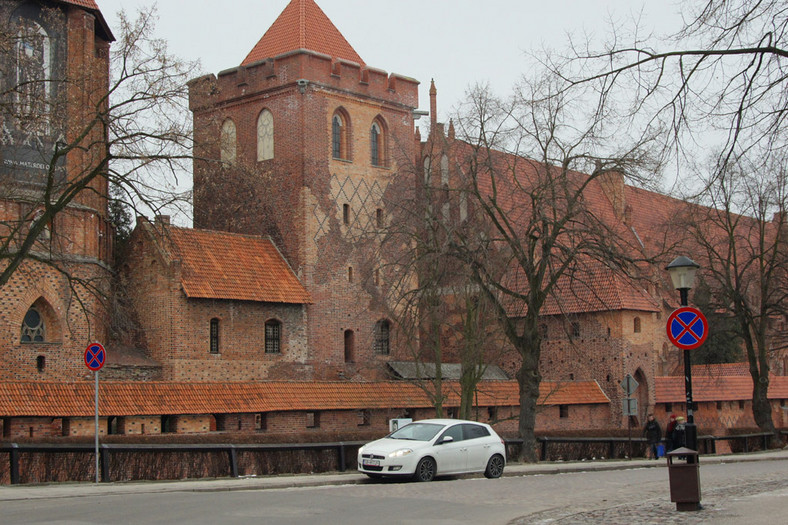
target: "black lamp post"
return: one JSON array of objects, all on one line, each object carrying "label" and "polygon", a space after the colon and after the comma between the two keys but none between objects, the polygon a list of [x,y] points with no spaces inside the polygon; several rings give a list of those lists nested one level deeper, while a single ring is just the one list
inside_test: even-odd
[{"label": "black lamp post", "polygon": [[[688,306],[688,296],[689,290],[693,287],[696,272],[701,266],[685,256],[679,256],[672,261],[666,268],[670,275],[675,289],[679,290],[680,294],[680,302],[681,306]],[[697,431],[694,421],[692,391],[691,358],[689,350],[684,350],[684,361],[686,404],[687,419],[686,428],[686,444],[687,448],[697,451]]]}]

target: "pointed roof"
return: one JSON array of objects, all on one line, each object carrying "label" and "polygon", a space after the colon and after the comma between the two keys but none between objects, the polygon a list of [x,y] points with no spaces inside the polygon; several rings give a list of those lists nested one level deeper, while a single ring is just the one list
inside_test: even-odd
[{"label": "pointed roof", "polygon": [[291,0],[279,16],[243,61],[241,65],[247,65],[257,61],[299,49],[305,49],[328,55],[334,58],[347,60],[364,65],[364,62],[327,16],[313,0]]}]

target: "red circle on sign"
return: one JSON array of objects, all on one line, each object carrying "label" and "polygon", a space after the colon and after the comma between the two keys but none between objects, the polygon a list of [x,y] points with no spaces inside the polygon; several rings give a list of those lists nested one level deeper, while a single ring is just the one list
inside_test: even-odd
[{"label": "red circle on sign", "polygon": [[[681,307],[673,312],[668,319],[666,327],[668,337],[673,344],[680,349],[691,350],[699,347],[704,343],[708,335],[708,323],[703,313],[698,309],[691,307]],[[698,330],[702,331],[699,335]]]},{"label": "red circle on sign", "polygon": [[106,359],[106,353],[104,347],[99,343],[91,343],[86,349],[84,355],[84,360],[87,367],[93,371],[99,371],[103,366]]}]

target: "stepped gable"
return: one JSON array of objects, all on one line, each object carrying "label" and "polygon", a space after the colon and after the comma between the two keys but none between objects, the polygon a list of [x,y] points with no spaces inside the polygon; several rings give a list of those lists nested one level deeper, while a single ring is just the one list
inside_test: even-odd
[{"label": "stepped gable", "polygon": [[246,66],[255,62],[293,51],[303,49],[325,54],[334,58],[354,62],[363,66],[364,62],[331,21],[313,0],[291,0],[279,16],[243,61],[241,65]]},{"label": "stepped gable", "polygon": [[96,17],[97,29],[99,29],[104,39],[111,42],[115,40],[115,39],[95,0],[57,0],[63,4],[68,4],[83,8],[91,12]]},{"label": "stepped gable", "polygon": [[[232,382],[123,382],[105,381],[100,384],[100,414],[122,416],[145,415],[247,413],[314,410],[388,409],[393,407],[428,408],[434,404],[420,387],[410,382]],[[0,412],[7,417],[89,417],[94,415],[94,386],[91,381],[79,382],[0,382]],[[559,382],[541,381],[538,405],[551,406],[562,404],[608,404],[610,400],[595,381]],[[519,406],[519,388],[516,381],[490,381],[479,385],[478,406]],[[445,405],[459,405],[459,383],[447,382],[448,397]]]},{"label": "stepped gable", "polygon": [[160,241],[160,245],[170,262],[178,261],[180,265],[180,280],[184,293],[191,298],[224,299],[293,304],[306,304],[311,302],[311,297],[274,244],[269,238],[215,231],[192,229],[167,226],[162,230],[146,221],[145,226],[149,234]]}]

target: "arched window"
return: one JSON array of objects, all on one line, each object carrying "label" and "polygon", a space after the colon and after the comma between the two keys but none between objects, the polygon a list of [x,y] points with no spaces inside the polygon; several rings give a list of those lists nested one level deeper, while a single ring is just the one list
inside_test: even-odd
[{"label": "arched window", "polygon": [[342,109],[338,109],[334,114],[332,118],[332,157],[336,159],[350,160],[349,149],[349,118]]},{"label": "arched window", "polygon": [[633,321],[633,329],[634,333],[640,333],[641,331],[641,320],[639,317],[635,317]]},{"label": "arched window", "polygon": [[424,158],[423,166],[424,170],[424,182],[425,186],[429,186],[431,183],[431,157],[428,156]]},{"label": "arched window", "polygon": [[377,354],[385,355],[389,355],[390,351],[390,324],[388,320],[380,320],[375,324],[374,341],[374,349]]},{"label": "arched window", "polygon": [[265,108],[260,114],[257,121],[257,161],[269,160],[274,158],[274,123],[272,113]]},{"label": "arched window", "polygon": [[32,305],[27,312],[23,320],[21,332],[21,342],[25,343],[46,342],[46,329],[44,317],[38,308]]},{"label": "arched window", "polygon": [[355,339],[353,330],[344,330],[344,361],[347,363],[351,363],[355,362]]},{"label": "arched window", "polygon": [[220,354],[219,337],[219,323],[221,321],[217,318],[211,318],[209,325],[209,350],[211,354]]},{"label": "arched window", "polygon": [[270,320],[265,322],[265,353],[270,354],[276,354],[281,353],[281,322],[274,320]]},{"label": "arched window", "polygon": [[222,125],[220,139],[220,161],[226,166],[234,164],[236,162],[237,140],[236,131],[236,127],[234,123],[231,119],[226,119]]},{"label": "arched window", "polygon": [[48,129],[52,89],[52,83],[48,81],[51,77],[51,41],[45,29],[35,21],[29,19],[21,18],[19,22],[19,29],[16,45],[16,97],[18,117],[27,130],[39,133],[48,133]]},{"label": "arched window", "polygon": [[444,154],[441,159],[440,167],[441,175],[441,185],[444,187],[448,187],[449,183],[449,162],[448,157]]},{"label": "arched window", "polygon": [[384,127],[379,119],[376,119],[373,123],[370,132],[371,164],[374,166],[382,167],[386,166],[386,142],[385,138]]}]

